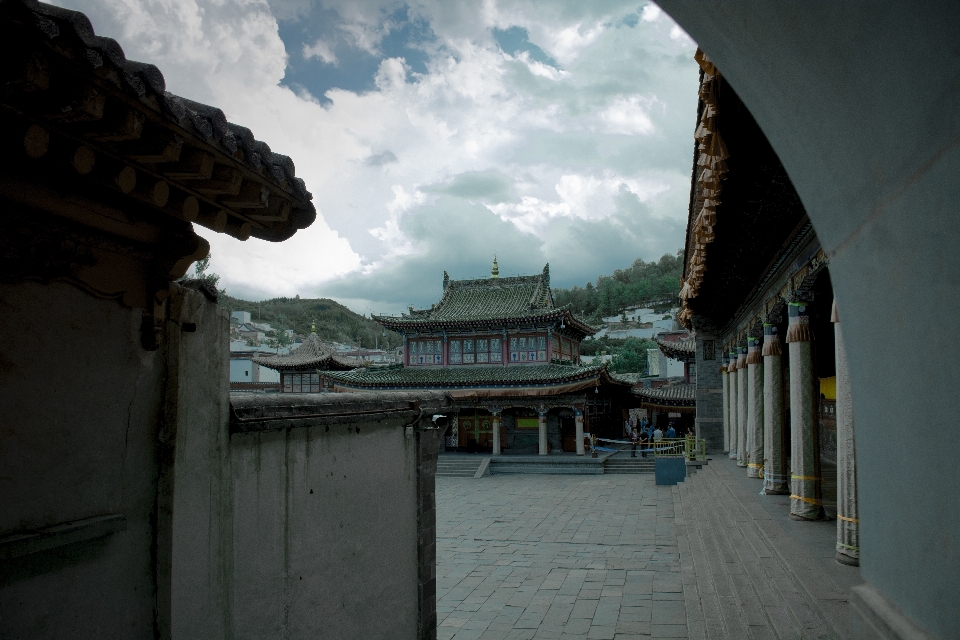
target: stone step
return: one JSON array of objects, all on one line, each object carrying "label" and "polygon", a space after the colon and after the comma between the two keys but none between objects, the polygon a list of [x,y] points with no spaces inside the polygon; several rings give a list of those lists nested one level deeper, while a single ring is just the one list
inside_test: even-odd
[{"label": "stone step", "polygon": [[439,456],[437,464],[437,470],[436,475],[440,477],[474,477],[484,459],[480,457],[463,458],[448,456]]}]

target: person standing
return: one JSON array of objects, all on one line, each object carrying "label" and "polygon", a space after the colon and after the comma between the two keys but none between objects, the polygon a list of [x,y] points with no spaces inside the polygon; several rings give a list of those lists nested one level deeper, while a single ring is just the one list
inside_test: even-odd
[{"label": "person standing", "polygon": [[639,441],[639,436],[636,428],[632,429],[630,434],[631,446],[631,457],[634,458],[636,457],[637,446]]},{"label": "person standing", "polygon": [[657,426],[653,432],[653,439],[654,443],[658,443],[662,440],[664,435],[662,430]]},{"label": "person standing", "polygon": [[677,436],[676,430],[671,422],[668,426],[668,429],[665,434],[665,437],[669,439],[675,439]]},{"label": "person standing", "polygon": [[647,451],[649,447],[649,435],[645,430],[640,432],[639,439],[640,448],[641,452],[641,457],[646,458],[647,456]]}]

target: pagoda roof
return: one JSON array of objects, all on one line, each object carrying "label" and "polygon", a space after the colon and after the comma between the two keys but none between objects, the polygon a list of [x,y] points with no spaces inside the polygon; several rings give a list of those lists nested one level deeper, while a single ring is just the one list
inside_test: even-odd
[{"label": "pagoda roof", "polygon": [[340,356],[332,349],[321,341],[315,333],[311,333],[301,345],[285,355],[273,355],[252,359],[258,365],[280,371],[293,370],[325,370],[344,371],[366,366],[369,362],[357,358]]},{"label": "pagoda roof", "polygon": [[360,370],[324,373],[324,377],[345,387],[383,389],[417,388],[494,389],[498,390],[558,386],[564,391],[611,383],[623,386],[627,385],[612,378],[605,365],[587,366],[544,364],[545,365],[479,366],[475,365],[444,368],[424,368],[414,367],[373,370]]},{"label": "pagoda roof", "polygon": [[691,337],[674,341],[666,340],[657,335],[654,339],[662,352],[669,358],[685,362],[694,362],[696,350],[695,338]]},{"label": "pagoda roof", "polygon": [[450,327],[481,324],[487,325],[514,322],[540,323],[558,320],[585,335],[592,335],[597,329],[575,318],[567,306],[559,307],[555,306],[550,286],[549,265],[545,265],[543,273],[533,276],[499,277],[465,280],[451,280],[444,274],[444,292],[439,302],[429,309],[415,310],[411,308],[410,313],[398,317],[388,316],[374,316],[375,320],[392,329],[400,329],[418,327]]},{"label": "pagoda roof", "polygon": [[[116,40],[96,34],[90,20],[83,13],[32,0],[13,0],[0,3],[0,37],[4,38],[6,61],[3,96],[4,130],[33,127],[29,141],[31,158],[46,156],[48,149],[80,147],[84,170],[77,169],[83,189],[108,190],[112,201],[129,203],[146,214],[162,215],[246,240],[250,236],[271,241],[283,241],[314,222],[317,213],[303,180],[296,175],[293,159],[273,151],[247,128],[228,122],[222,110],[168,93],[162,72],[151,64],[129,60]],[[96,182],[101,171],[122,171],[124,176]],[[29,120],[16,114],[30,114]]]},{"label": "pagoda roof", "polygon": [[640,398],[642,407],[678,411],[690,411],[696,409],[696,384],[676,384],[653,388],[632,388],[632,394]]}]

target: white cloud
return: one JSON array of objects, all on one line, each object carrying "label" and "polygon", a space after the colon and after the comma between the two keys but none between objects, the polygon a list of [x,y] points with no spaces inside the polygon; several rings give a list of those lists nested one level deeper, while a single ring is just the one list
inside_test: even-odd
[{"label": "white cloud", "polygon": [[641,13],[640,19],[645,22],[652,22],[657,20],[662,14],[662,10],[656,5],[652,3],[645,5]]},{"label": "white cloud", "polygon": [[[485,239],[475,252],[483,259],[502,233],[519,234],[523,241],[499,246],[513,252],[535,240],[556,248],[551,261],[579,255],[592,270],[612,260],[633,261],[634,231],[625,232],[615,251],[595,250],[601,230],[626,229],[631,203],[642,204],[649,231],[643,239],[644,252],[675,251],[681,236],[696,91],[696,70],[690,41],[671,34],[671,21],[647,5],[636,28],[612,28],[617,18],[636,12],[637,3],[538,2],[533,0],[485,0],[481,3],[414,0],[406,4],[409,15],[428,22],[437,40],[427,47],[426,73],[415,73],[403,58],[380,55],[386,36],[401,28],[390,19],[403,4],[395,0],[321,0],[325,20],[340,16],[323,34],[309,31],[310,3],[300,0],[174,0],[58,0],[89,15],[99,35],[117,37],[130,59],[153,62],[163,71],[170,91],[223,108],[230,120],[249,127],[274,150],[292,157],[321,214],[315,224],[284,243],[242,242],[205,232],[214,249],[214,266],[229,290],[281,296],[325,291],[348,274],[383,274],[448,264],[453,272],[464,258],[462,233]],[[342,67],[348,63],[343,34],[356,49],[377,55],[379,63],[372,91],[327,90],[323,98],[282,86],[288,60],[276,19],[303,19],[296,27],[309,35],[291,46],[295,56]],[[471,210],[485,214],[469,231],[446,228],[443,220],[456,196],[427,196],[417,186],[449,184],[459,175],[494,172],[513,186],[509,196]],[[529,54],[506,55],[495,45],[491,29],[513,26],[527,28],[530,39],[558,62],[561,69],[531,59]],[[387,290],[381,293],[416,300],[418,294]],[[459,210],[456,226],[473,214]]]},{"label": "white cloud", "polygon": [[657,196],[670,189],[670,185],[661,180],[639,180],[610,174],[602,176],[567,174],[561,176],[554,186],[555,193],[559,200],[552,200],[524,194],[519,203],[499,203],[486,206],[505,221],[511,222],[521,231],[545,238],[549,236],[551,223],[561,218],[588,220],[601,220],[609,217],[617,211],[616,197],[622,192],[629,192],[641,202],[648,202]]},{"label": "white cloud", "polygon": [[695,44],[691,37],[678,25],[674,24],[670,31],[670,35],[671,39],[689,46],[695,46]]},{"label": "white cloud", "polygon": [[311,46],[304,44],[302,52],[305,59],[318,58],[326,64],[337,65],[337,58],[330,44],[322,39],[319,39]]},{"label": "white cloud", "polygon": [[609,133],[623,135],[649,135],[655,132],[656,128],[651,118],[648,114],[648,106],[651,100],[640,96],[620,96],[599,113],[600,118],[605,125],[604,129]]}]

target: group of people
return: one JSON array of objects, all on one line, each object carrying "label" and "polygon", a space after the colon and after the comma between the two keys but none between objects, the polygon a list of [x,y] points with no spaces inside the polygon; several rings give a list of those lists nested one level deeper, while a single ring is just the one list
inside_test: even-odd
[{"label": "group of people", "polygon": [[674,439],[680,437],[692,435],[692,431],[688,428],[683,436],[678,434],[672,422],[668,423],[668,427],[665,432],[657,425],[653,425],[647,422],[646,418],[641,418],[640,422],[638,426],[633,426],[633,418],[631,417],[628,421],[626,426],[629,431],[629,436],[631,443],[631,457],[636,457],[637,449],[639,446],[642,457],[647,457],[647,453],[650,449],[651,443],[657,443],[664,439]]}]

